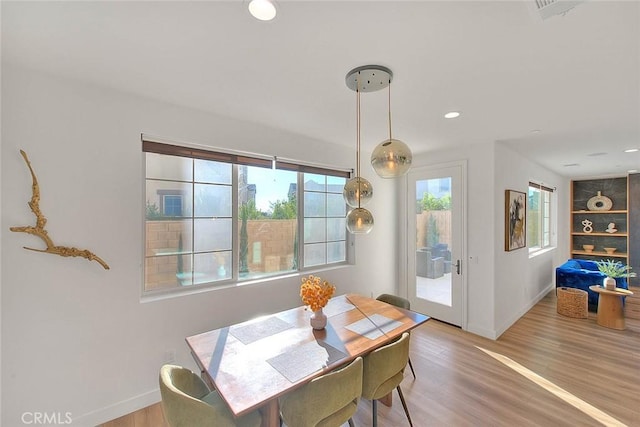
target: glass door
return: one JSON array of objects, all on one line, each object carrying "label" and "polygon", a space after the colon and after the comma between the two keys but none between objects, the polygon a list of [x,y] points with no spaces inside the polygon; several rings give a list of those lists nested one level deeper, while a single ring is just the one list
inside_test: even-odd
[{"label": "glass door", "polygon": [[462,252],[463,242],[463,186],[464,164],[452,166],[411,170],[409,175],[408,212],[408,256],[409,297],[413,310],[426,314],[432,317],[458,326],[462,326],[463,308]]}]

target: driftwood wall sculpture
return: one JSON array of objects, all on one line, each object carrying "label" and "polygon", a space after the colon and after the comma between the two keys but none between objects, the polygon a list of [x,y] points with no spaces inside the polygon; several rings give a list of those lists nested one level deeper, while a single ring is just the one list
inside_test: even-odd
[{"label": "driftwood wall sculpture", "polygon": [[23,248],[33,251],[41,252],[59,255],[65,257],[83,257],[90,261],[95,261],[102,265],[107,270],[110,268],[107,263],[90,251],[86,249],[82,250],[74,247],[56,246],[45,228],[47,220],[39,208],[40,192],[38,181],[27,155],[23,150],[19,150],[26,163],[30,171],[32,178],[32,196],[31,200],[28,204],[36,219],[36,226],[9,227],[12,232],[22,232],[34,235],[39,237],[46,243],[46,249],[38,249],[26,247]]}]

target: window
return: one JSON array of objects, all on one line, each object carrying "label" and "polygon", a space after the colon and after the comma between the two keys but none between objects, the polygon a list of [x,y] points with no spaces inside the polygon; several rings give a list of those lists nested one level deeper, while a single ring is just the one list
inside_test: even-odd
[{"label": "window", "polygon": [[164,215],[169,216],[182,216],[182,197],[178,195],[168,195],[164,197]]},{"label": "window", "polygon": [[250,166],[239,166],[238,206],[240,222],[239,243],[239,276],[241,280],[289,272],[297,270],[296,240],[298,239],[297,198],[295,193],[289,193],[291,187],[297,185],[297,172]]},{"label": "window", "polygon": [[182,208],[183,200],[181,194],[165,194],[165,191],[159,189],[159,195],[161,195],[160,201],[161,205],[161,210],[164,216],[169,216],[178,217],[182,216]]},{"label": "window", "polygon": [[346,261],[346,207],[343,196],[343,190],[345,183],[345,178],[315,174],[304,174],[304,266],[314,266]]},{"label": "window", "polygon": [[553,190],[540,184],[530,182],[528,192],[527,227],[527,243],[530,252],[536,251],[542,249],[552,246],[551,231],[552,224],[551,211],[551,202]]},{"label": "window", "polygon": [[146,168],[146,189],[145,196],[146,214],[144,291],[175,289],[197,285],[223,285],[346,262],[347,235],[345,227],[346,208],[341,191],[350,173],[296,164],[175,146],[143,140]]}]

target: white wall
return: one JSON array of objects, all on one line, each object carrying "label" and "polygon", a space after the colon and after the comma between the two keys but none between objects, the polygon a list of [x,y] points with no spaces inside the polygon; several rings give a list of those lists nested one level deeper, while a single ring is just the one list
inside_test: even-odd
[{"label": "white wall", "polygon": [[[495,218],[496,241],[495,254],[495,331],[496,338],[525,313],[555,285],[555,268],[568,258],[568,226],[569,180],[549,171],[537,164],[530,161],[503,144],[497,143],[495,153],[495,164],[501,167],[496,167],[494,195],[498,209]],[[511,189],[527,193],[529,181],[541,183],[550,188],[555,188],[554,197],[557,228],[552,236],[557,242],[557,247],[543,253],[530,257],[526,248],[505,252],[503,244],[505,238],[504,215],[504,190]]]},{"label": "white wall", "polygon": [[[41,185],[41,207],[48,220],[47,229],[56,244],[86,248],[103,258],[112,268],[107,271],[83,258],[66,258],[23,250],[23,246],[43,248],[41,240],[23,233],[3,232],[1,247],[2,403],[2,426],[21,425],[20,418],[24,412],[71,412],[75,425],[91,426],[114,418],[159,400],[157,376],[167,350],[176,350],[177,363],[195,368],[184,341],[186,336],[256,316],[299,305],[297,277],[149,302],[140,302],[142,271],[143,179],[140,134],[145,133],[177,140],[352,168],[353,150],[272,129],[208,114],[16,68],[2,62],[2,230],[35,222],[27,204],[31,196],[31,177],[18,151],[23,148],[29,156]],[[358,292],[367,295],[393,291],[396,285],[395,245],[378,243],[393,241],[396,217],[392,184],[378,178],[366,167],[363,174],[375,186],[375,197],[370,207],[377,221],[371,234],[356,237],[356,265],[323,272],[322,276],[335,283],[339,293]]]}]

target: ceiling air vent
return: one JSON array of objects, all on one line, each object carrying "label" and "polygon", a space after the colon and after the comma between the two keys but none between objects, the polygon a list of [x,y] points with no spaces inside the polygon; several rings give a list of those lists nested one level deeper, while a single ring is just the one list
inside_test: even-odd
[{"label": "ceiling air vent", "polygon": [[532,8],[540,19],[544,20],[556,15],[563,15],[579,4],[586,0],[532,0]]}]

